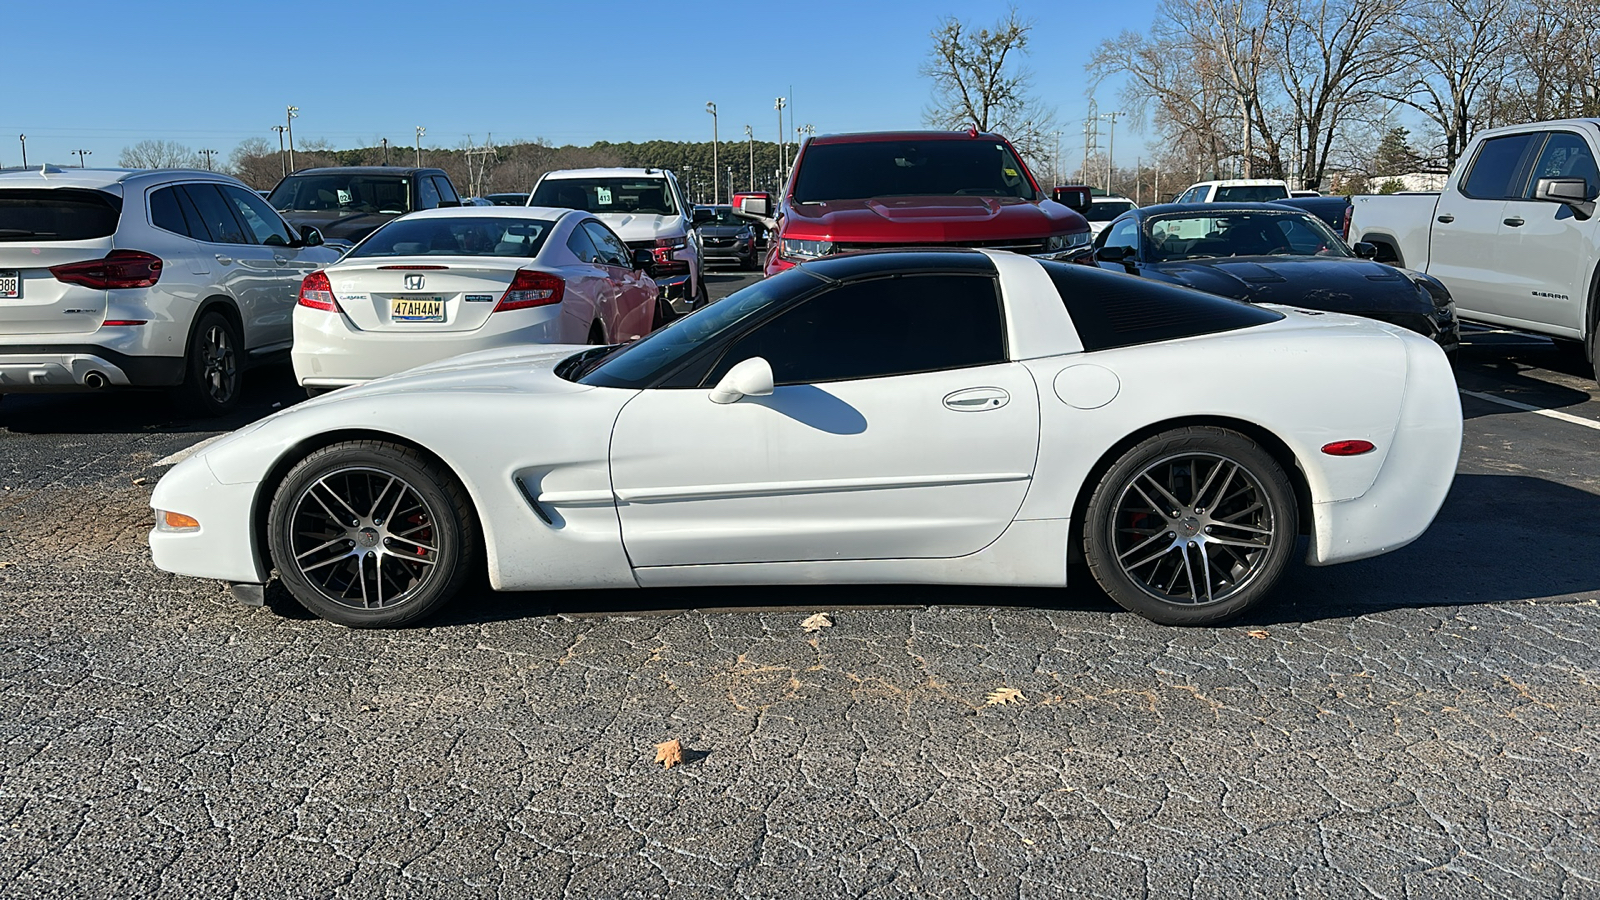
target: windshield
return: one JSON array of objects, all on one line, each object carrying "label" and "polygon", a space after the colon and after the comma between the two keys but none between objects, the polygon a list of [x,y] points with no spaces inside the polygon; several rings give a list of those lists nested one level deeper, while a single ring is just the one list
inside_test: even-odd
[{"label": "windshield", "polygon": [[644,388],[672,372],[715,337],[747,320],[828,283],[799,266],[743,289],[722,300],[694,312],[639,340],[616,349],[585,373],[580,370],[576,379],[579,383],[603,387]]},{"label": "windshield", "polygon": [[1094,201],[1084,215],[1087,221],[1096,222],[1107,222],[1111,221],[1121,214],[1134,208],[1133,202],[1125,200],[1117,201]]},{"label": "windshield", "polygon": [[717,206],[713,207],[698,207],[697,210],[712,210],[715,218],[698,223],[703,226],[726,226],[747,227],[751,224],[749,220],[743,219],[735,215],[731,206]]},{"label": "windshield", "polygon": [[1282,185],[1250,185],[1248,186],[1219,186],[1212,202],[1268,202],[1289,198],[1288,189]]},{"label": "windshield", "polygon": [[1155,218],[1147,226],[1149,251],[1147,256],[1151,263],[1187,259],[1267,255],[1349,257],[1354,254],[1318,219],[1303,213],[1252,211],[1211,214],[1179,214]]},{"label": "windshield", "polygon": [[545,178],[534,191],[529,205],[573,209],[599,214],[616,213],[638,213],[664,215],[675,215],[678,211],[667,182],[664,178],[640,177]]},{"label": "windshield", "polygon": [[807,145],[794,178],[793,200],[800,204],[891,196],[954,195],[1040,199],[1017,156],[1003,143],[981,140],[935,139],[878,141]]},{"label": "windshield", "polygon": [[108,237],[116,231],[122,202],[116,196],[95,190],[73,189],[15,189],[0,191],[0,241],[73,241]]},{"label": "windshield", "polygon": [[537,255],[554,223],[549,221],[516,217],[480,217],[451,216],[397,219],[381,227],[347,254],[346,258],[431,256],[508,257],[532,258]]},{"label": "windshield", "polygon": [[268,202],[281,212],[298,211],[326,211],[350,214],[373,213],[400,215],[412,210],[409,177],[339,173],[321,174],[291,175],[283,180],[269,195]]}]

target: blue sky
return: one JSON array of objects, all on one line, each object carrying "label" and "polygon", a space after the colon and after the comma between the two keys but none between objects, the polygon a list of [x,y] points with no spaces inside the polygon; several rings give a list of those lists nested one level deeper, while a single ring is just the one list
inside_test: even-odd
[{"label": "blue sky", "polygon": [[[775,4],[751,2],[631,3],[298,2],[236,3],[145,2],[135,5],[90,1],[67,4],[13,3],[7,12],[6,68],[14,74],[0,98],[0,164],[20,164],[19,132],[28,134],[28,162],[77,163],[76,148],[92,150],[88,165],[114,165],[122,147],[150,137],[226,153],[247,136],[278,141],[270,126],[283,122],[285,105],[299,105],[296,139],[322,138],[339,147],[373,145],[381,136],[408,147],[418,124],[426,126],[425,146],[453,147],[491,133],[497,142],[539,138],[556,143],[661,139],[708,140],[712,123],[704,102],[717,102],[723,140],[741,140],[747,123],[763,141],[777,138],[776,96],[790,96],[799,124],[814,124],[818,133],[919,127],[930,84],[917,72],[929,46],[928,33],[943,14],[986,25],[1004,15],[1007,2],[980,0],[943,4],[901,0]],[[1056,106],[1064,164],[1081,159],[1087,80],[1083,64],[1099,41],[1125,28],[1143,30],[1151,21],[1156,0],[1123,0],[1114,6],[1077,0],[1016,4],[1036,24],[1029,58],[1036,92]],[[1129,163],[1143,149],[1139,136],[1119,122],[1116,157]],[[1105,86],[1098,94],[1102,111],[1115,106],[1115,91]]]}]

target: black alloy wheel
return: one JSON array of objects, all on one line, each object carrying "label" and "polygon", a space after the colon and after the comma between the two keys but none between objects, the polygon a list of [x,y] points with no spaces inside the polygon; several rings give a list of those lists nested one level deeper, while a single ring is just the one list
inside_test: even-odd
[{"label": "black alloy wheel", "polygon": [[242,343],[238,329],[229,317],[217,311],[208,311],[197,322],[187,355],[185,380],[182,390],[187,405],[200,415],[215,417],[231,412],[238,404],[242,386]]}]

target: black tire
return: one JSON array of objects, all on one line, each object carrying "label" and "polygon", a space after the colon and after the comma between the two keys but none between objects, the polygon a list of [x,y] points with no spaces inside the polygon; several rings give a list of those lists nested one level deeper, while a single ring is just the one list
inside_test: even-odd
[{"label": "black tire", "polygon": [[179,390],[183,406],[190,412],[200,416],[213,417],[224,415],[237,408],[241,394],[244,357],[239,330],[231,318],[214,310],[203,314],[197,322],[188,348],[184,382]]},{"label": "black tire", "polygon": [[1596,382],[1600,385],[1600,327],[1592,326],[1588,341],[1589,359]]},{"label": "black tire", "polygon": [[587,344],[594,346],[602,346],[607,343],[603,324],[599,320],[595,320],[592,324],[587,339]]},{"label": "black tire", "polygon": [[695,285],[695,295],[692,308],[696,310],[703,307],[709,303],[709,296],[704,277],[703,266],[700,274],[696,276]]},{"label": "black tire", "polygon": [[1294,551],[1298,532],[1298,513],[1294,489],[1282,467],[1258,444],[1238,432],[1210,426],[1179,429],[1154,436],[1129,449],[1102,477],[1089,501],[1083,532],[1083,554],[1096,581],[1122,608],[1167,625],[1207,625],[1233,619],[1265,599],[1278,584]]},{"label": "black tire", "polygon": [[409,625],[425,619],[454,597],[479,567],[479,528],[464,488],[448,469],[408,446],[376,441],[357,441],[334,445],[311,453],[291,470],[274,494],[268,517],[270,550],[283,585],[303,606],[320,617],[353,628],[389,628]]}]

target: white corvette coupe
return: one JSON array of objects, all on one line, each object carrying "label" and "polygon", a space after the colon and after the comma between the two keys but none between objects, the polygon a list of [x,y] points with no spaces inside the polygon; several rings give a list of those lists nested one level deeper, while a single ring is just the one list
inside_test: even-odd
[{"label": "white corvette coupe", "polygon": [[1312,566],[1359,559],[1402,547],[1425,531],[1450,489],[1463,423],[1453,376],[1439,347],[1414,333],[1373,320],[1245,304],[1094,269],[977,250],[857,254],[813,261],[748,288],[625,347],[516,348],[461,356],[298,405],[245,428],[176,466],[156,487],[152,555],[163,570],[259,586],[276,570],[288,590],[312,612],[350,626],[398,626],[420,620],[451,599],[477,570],[498,590],[740,584],[916,582],[1064,586],[1070,559],[1081,559],[1118,604],[1164,624],[1207,624],[1233,617],[1271,593],[1303,534]]},{"label": "white corvette coupe", "polygon": [[601,221],[583,212],[551,208],[463,207],[422,211],[393,220],[371,234],[337,262],[304,278],[293,317],[292,363],[299,383],[313,395],[468,352],[533,343],[564,344],[625,342],[654,328],[658,289],[620,239]]}]

